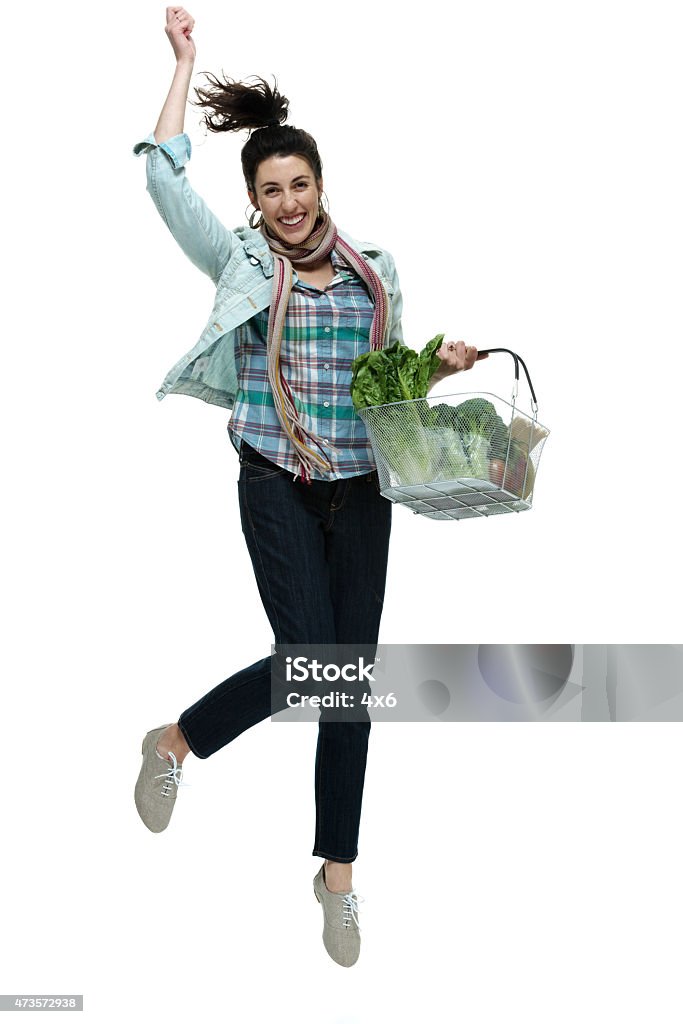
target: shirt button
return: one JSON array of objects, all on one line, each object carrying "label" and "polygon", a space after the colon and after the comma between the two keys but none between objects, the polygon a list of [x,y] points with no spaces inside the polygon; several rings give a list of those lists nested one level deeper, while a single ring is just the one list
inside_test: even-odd
[{"label": "shirt button", "polygon": [[329,369],[329,363],[324,363],[324,369]]},{"label": "shirt button", "polygon": [[323,405],[325,408],[329,407],[329,402],[324,400]]},{"label": "shirt button", "polygon": [[331,329],[329,326],[326,326],[324,329],[326,333],[329,333]]},{"label": "shirt button", "polygon": [[323,443],[325,444],[329,444],[329,439],[327,438],[323,438]]}]

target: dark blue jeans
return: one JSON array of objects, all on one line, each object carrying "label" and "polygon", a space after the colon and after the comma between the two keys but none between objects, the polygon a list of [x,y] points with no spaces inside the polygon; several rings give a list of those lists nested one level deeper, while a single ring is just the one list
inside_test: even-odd
[{"label": "dark blue jeans", "polygon": [[[241,522],[262,600],[278,644],[376,644],[383,604],[391,523],[391,503],[379,495],[376,473],[335,481],[315,481],[304,484],[241,441],[239,495]],[[315,768],[316,825],[313,855],[348,864],[356,859],[370,722],[326,721],[320,718]],[[204,759],[271,714],[271,656],[240,670],[214,688],[180,716],[179,725],[192,752]]]}]

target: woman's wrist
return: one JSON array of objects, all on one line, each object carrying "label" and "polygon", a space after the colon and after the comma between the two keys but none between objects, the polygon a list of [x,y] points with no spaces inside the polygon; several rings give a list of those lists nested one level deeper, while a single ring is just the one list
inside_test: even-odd
[{"label": "woman's wrist", "polygon": [[194,58],[183,57],[183,58],[177,60],[174,75],[174,79],[185,79],[186,77],[188,84],[192,75],[194,67]]},{"label": "woman's wrist", "polygon": [[460,369],[454,369],[439,367],[430,378],[428,385],[428,393],[435,386],[452,374],[460,372]]},{"label": "woman's wrist", "polygon": [[434,373],[430,379],[433,384],[437,383],[443,380],[447,377],[455,373],[459,372],[459,370],[450,367],[446,365],[441,365]]}]

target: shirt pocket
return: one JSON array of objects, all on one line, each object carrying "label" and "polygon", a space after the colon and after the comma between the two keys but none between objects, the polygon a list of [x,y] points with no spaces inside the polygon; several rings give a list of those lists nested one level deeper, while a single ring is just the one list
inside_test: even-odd
[{"label": "shirt pocket", "polygon": [[363,343],[369,341],[371,324],[374,316],[374,306],[369,304],[364,309],[360,310],[349,308],[341,312],[338,319],[338,328],[342,333],[342,340],[348,343]]},{"label": "shirt pocket", "polygon": [[363,318],[358,312],[348,311],[350,312],[343,312],[339,314],[338,323],[339,328],[343,328],[345,330],[361,330],[365,321],[367,320],[367,317]]}]

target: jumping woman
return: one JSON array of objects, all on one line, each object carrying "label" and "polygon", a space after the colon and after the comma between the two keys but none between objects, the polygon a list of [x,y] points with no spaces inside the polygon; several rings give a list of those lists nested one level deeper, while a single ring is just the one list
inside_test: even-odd
[{"label": "jumping woman", "polygon": [[[250,131],[240,159],[252,210],[248,226],[227,230],[188,183],[185,167],[192,151],[183,123],[195,57],[192,17],[181,7],[166,8],[166,32],[177,60],[174,78],[154,132],[134,148],[146,154],[148,190],[168,229],[191,261],[212,279],[217,289],[212,314],[197,344],[171,369],[156,396],[180,392],[232,410],[228,434],[240,457],[238,496],[242,528],[275,644],[377,644],[384,593],[391,521],[391,503],[380,495],[371,445],[350,398],[351,363],[360,354],[401,340],[401,296],[394,261],[385,248],[356,240],[337,228],[323,206],[322,163],[313,137],[287,122],[288,100],[262,78],[249,85],[207,75],[207,85],[194,89],[209,131]],[[324,915],[323,941],[328,954],[340,965],[351,966],[359,957],[358,897],[352,886],[352,865],[356,858],[370,722],[324,721],[319,721],[315,771],[316,827],[312,855],[324,859],[312,883]],[[142,742],[143,761],[135,792],[136,807],[145,825],[154,833],[166,829],[175,804],[186,755],[207,758],[271,713],[271,657],[267,657],[231,675],[181,714],[176,722],[150,730]],[[460,341],[441,344],[441,364],[430,384],[474,365],[478,352]]]}]

